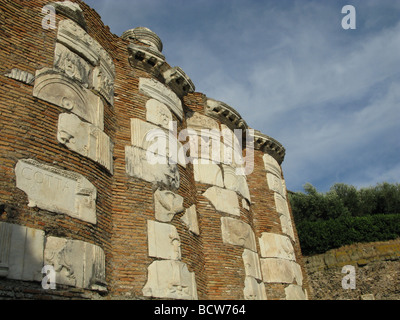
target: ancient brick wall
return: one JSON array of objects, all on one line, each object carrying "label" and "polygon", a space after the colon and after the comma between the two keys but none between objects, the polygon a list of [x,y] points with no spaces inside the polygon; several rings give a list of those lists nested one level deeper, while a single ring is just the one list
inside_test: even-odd
[{"label": "ancient brick wall", "polygon": [[[173,299],[306,299],[309,292],[298,239],[287,198],[281,165],[285,155],[285,149],[271,137],[251,129],[233,108],[197,92],[189,77],[179,67],[171,67],[162,53],[162,43],[156,34],[145,28],[130,29],[120,37],[111,33],[96,12],[81,1],[52,3],[42,12],[47,0],[3,1],[0,6],[1,31],[0,71],[0,297],[6,298],[103,299],[117,298],[134,299],[160,298]],[[56,290],[42,288],[42,266],[53,267]],[[55,29],[42,26],[43,18],[50,17],[55,8]],[[244,175],[238,172],[249,165],[252,169]],[[166,148],[154,149],[155,144]],[[158,161],[152,165],[149,159]]]}]

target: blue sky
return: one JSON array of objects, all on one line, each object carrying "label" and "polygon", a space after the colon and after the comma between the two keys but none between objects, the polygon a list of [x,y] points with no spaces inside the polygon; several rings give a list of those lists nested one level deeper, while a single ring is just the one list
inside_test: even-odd
[{"label": "blue sky", "polygon": [[[287,152],[282,165],[288,190],[302,191],[305,183],[309,182],[322,192],[329,190],[331,185],[338,182],[364,187],[385,181],[393,183],[400,183],[400,1],[387,0],[327,1],[284,0],[280,1],[224,0],[85,0],[88,4],[98,12],[114,34],[119,36],[126,30],[140,26],[148,27],[159,35],[164,45],[163,53],[171,66],[180,66],[195,84],[197,91],[224,102],[236,109],[251,127],[271,136],[283,144]],[[344,5],[353,5],[356,10],[356,30],[343,30],[341,23],[346,14],[340,13]]]}]

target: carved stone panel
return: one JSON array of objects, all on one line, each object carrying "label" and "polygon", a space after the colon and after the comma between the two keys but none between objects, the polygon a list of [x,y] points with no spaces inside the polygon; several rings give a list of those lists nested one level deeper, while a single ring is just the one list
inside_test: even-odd
[{"label": "carved stone panel", "polygon": [[110,138],[101,130],[92,124],[81,121],[78,117],[73,114],[68,114],[64,113],[59,115],[57,140],[71,150],[91,159],[104,167],[113,174],[113,145]]},{"label": "carved stone panel", "polygon": [[290,240],[287,236],[271,233],[262,233],[262,235],[259,239],[261,257],[266,258],[279,258],[284,259],[291,260],[295,261],[295,255],[294,250],[292,244]]},{"label": "carved stone panel", "polygon": [[261,268],[263,276],[263,281],[266,283],[287,283],[292,284],[295,280],[298,285],[302,285],[302,278],[303,280],[301,269],[299,265],[296,262],[284,259],[268,258],[262,258],[261,261]]},{"label": "carved stone panel", "polygon": [[228,190],[213,186],[205,191],[203,194],[213,205],[217,211],[219,211],[233,215],[240,216],[240,209],[238,197],[235,191]]},{"label": "carved stone panel", "polygon": [[27,194],[29,202],[28,206],[32,207],[36,207],[53,212],[65,214],[78,219],[95,224],[96,222],[96,199],[97,193],[96,189],[86,178],[79,174],[45,165],[31,159],[18,160],[15,170],[16,176],[16,186]]},{"label": "carved stone panel", "polygon": [[222,164],[223,171],[224,181],[225,186],[227,189],[235,191],[250,202],[251,202],[250,193],[245,175],[240,175],[236,174],[236,169],[230,166]]},{"label": "carved stone panel", "polygon": [[276,192],[283,197],[285,197],[286,192],[285,191],[282,182],[281,178],[276,176],[276,175],[269,173],[267,173],[267,180],[269,189],[274,191],[275,192]]},{"label": "carved stone panel", "polygon": [[212,129],[219,130],[219,126],[218,122],[209,117],[203,115],[198,112],[188,112],[186,115],[187,127],[189,127],[199,132],[203,129]]},{"label": "carved stone panel", "polygon": [[70,111],[94,125],[103,131],[104,125],[104,107],[101,99],[89,90],[83,87],[73,80],[61,73],[58,73],[50,69],[45,68],[36,72],[36,77],[33,92],[33,96],[56,105]]},{"label": "carved stone panel", "polygon": [[259,257],[257,253],[247,249],[244,249],[244,251],[242,255],[243,261],[244,263],[246,276],[250,276],[256,279],[261,280],[262,280],[262,276],[261,272],[260,265]]},{"label": "carved stone panel", "polygon": [[148,250],[150,258],[151,257],[172,260],[181,260],[181,243],[179,235],[176,229],[173,225],[165,223],[155,222],[157,221],[148,220]]},{"label": "carved stone panel", "polygon": [[307,297],[306,293],[303,290],[301,286],[295,285],[289,285],[289,286],[285,288],[286,301],[287,300],[308,300]]},{"label": "carved stone panel", "polygon": [[66,75],[72,79],[81,82],[87,89],[89,86],[89,75],[91,71],[91,67],[89,63],[79,56],[70,50],[60,43],[56,43],[55,49],[54,64],[54,68],[58,71],[62,72]]},{"label": "carved stone panel", "polygon": [[193,93],[195,91],[195,87],[192,81],[191,80],[180,67],[175,67],[169,69],[163,73],[164,78],[166,83],[179,97],[183,97],[189,93]]},{"label": "carved stone panel", "polygon": [[183,202],[183,197],[179,195],[168,190],[162,191],[158,189],[154,194],[155,212],[155,216],[158,221],[165,222],[170,222],[173,218],[175,214],[180,213],[184,211]]},{"label": "carved stone panel", "polygon": [[183,110],[181,101],[175,93],[170,89],[161,83],[156,80],[148,78],[139,78],[139,92],[151,98],[153,98],[164,104],[177,116],[179,120],[183,120]]},{"label": "carved stone panel", "polygon": [[154,99],[151,99],[147,101],[146,106],[146,120],[149,122],[153,123],[162,127],[165,129],[169,130],[170,128],[170,122],[173,120],[172,115],[167,106],[159,101]]},{"label": "carved stone panel", "polygon": [[168,260],[164,260],[162,261],[154,261],[148,268],[148,280],[143,290],[143,294],[147,297],[164,298],[188,300],[198,300],[197,289],[194,272],[189,272],[186,264],[180,261]]},{"label": "carved stone panel", "polygon": [[226,217],[221,217],[221,224],[222,236],[223,242],[228,244],[237,245],[251,250],[257,252],[256,242],[254,233],[250,225],[234,218]]},{"label": "carved stone panel", "polygon": [[54,237],[47,237],[44,255],[46,265],[52,265],[56,272],[56,283],[66,285],[74,286],[80,288],[84,288],[104,291],[106,289],[105,274],[105,258],[103,250],[98,246],[78,240],[72,240]]},{"label": "carved stone panel", "polygon": [[0,277],[6,277],[10,279],[30,281],[41,281],[43,276],[42,276],[41,272],[43,265],[44,238],[45,236],[44,231],[36,229],[24,227],[19,225],[0,222]]},{"label": "carved stone panel", "polygon": [[17,68],[13,68],[9,73],[5,74],[6,77],[22,82],[29,85],[32,85],[34,81],[35,77],[34,75],[29,72],[21,70]]},{"label": "carved stone panel", "polygon": [[197,214],[195,205],[192,205],[192,206],[187,209],[186,209],[185,213],[181,218],[181,219],[189,229],[191,232],[197,235],[199,235],[200,234],[198,222]]},{"label": "carved stone panel", "polygon": [[224,187],[222,172],[219,166],[216,164],[208,163],[210,164],[193,163],[194,175],[194,177],[195,181],[206,184],[208,184],[220,187]]},{"label": "carved stone panel", "polygon": [[255,279],[252,277],[247,276],[245,280],[245,284],[244,293],[245,300],[267,300],[266,292],[265,290],[265,286],[263,282],[259,282]]},{"label": "carved stone panel", "polygon": [[149,159],[147,156],[149,154],[145,151],[139,148],[131,146],[126,146],[125,151],[126,171],[128,175],[156,184],[160,183],[167,187],[175,190],[179,188],[180,178],[178,167],[176,164],[170,164],[168,158],[162,156],[151,154]]}]

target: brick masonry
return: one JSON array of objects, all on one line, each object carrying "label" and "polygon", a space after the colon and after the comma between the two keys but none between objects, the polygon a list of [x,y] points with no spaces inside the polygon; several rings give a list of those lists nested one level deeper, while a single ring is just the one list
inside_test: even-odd
[{"label": "brick masonry", "polygon": [[[100,44],[111,57],[115,66],[114,105],[102,98],[104,106],[104,132],[113,142],[113,172],[108,171],[98,163],[67,148],[57,140],[58,118],[66,109],[32,96],[33,85],[4,76],[16,68],[34,75],[37,70],[53,67],[57,29],[42,29],[42,8],[49,2],[41,0],[4,0],[0,5],[0,207],[0,222],[20,225],[44,231],[46,237],[56,237],[83,241],[101,247],[105,256],[105,279],[108,291],[99,292],[85,288],[77,288],[60,285],[55,291],[44,290],[39,282],[29,282],[0,278],[0,298],[75,299],[145,299],[142,291],[148,279],[148,267],[155,259],[148,256],[148,241],[147,220],[155,220],[153,195],[159,185],[128,175],[126,170],[125,147],[131,144],[131,117],[146,121],[146,103],[150,98],[139,92],[139,78],[153,78],[165,84],[162,74],[143,62],[131,66],[127,48],[130,41],[112,34],[107,26],[103,24],[99,15],[82,1],[74,1],[81,7],[87,27],[87,33]],[[242,257],[244,247],[223,243],[221,229],[221,218],[230,214],[218,212],[202,194],[211,186],[194,180],[194,166],[187,163],[186,168],[179,165],[180,185],[176,193],[184,198],[184,209],[196,205],[200,234],[192,234],[181,220],[184,212],[176,214],[170,223],[175,227],[180,237],[182,256],[181,260],[195,275],[198,299],[246,299],[243,291],[246,275]],[[20,159],[33,159],[60,169],[80,174],[90,181],[97,190],[96,206],[97,220],[95,225],[76,218],[28,206],[27,194],[16,187],[15,166]],[[283,235],[281,223],[275,206],[274,191],[269,189],[262,155],[269,152],[268,148],[254,150],[254,171],[247,178],[251,199],[250,209],[245,209],[242,204],[243,197],[238,193],[241,214],[237,219],[251,226],[256,239],[257,252],[260,253],[259,240],[263,232]],[[206,116],[207,97],[203,93],[191,92],[181,98],[184,114],[193,111]],[[270,283],[264,283],[267,299],[286,299],[285,290],[289,283]],[[303,271],[302,289],[310,296],[307,277],[304,268],[297,234],[294,227],[295,238],[291,241],[297,262]],[[180,131],[187,127],[186,119],[180,120],[172,113]],[[69,17],[57,12],[56,25]],[[218,126],[227,120],[216,118]],[[135,40],[136,45],[149,46]],[[166,62],[162,68],[170,68]]]}]

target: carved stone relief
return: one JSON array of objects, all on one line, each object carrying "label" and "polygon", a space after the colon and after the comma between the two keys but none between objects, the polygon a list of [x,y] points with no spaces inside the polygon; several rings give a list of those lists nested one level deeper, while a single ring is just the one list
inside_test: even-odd
[{"label": "carved stone relief", "polygon": [[189,229],[191,232],[197,235],[199,235],[200,234],[198,222],[197,214],[195,205],[192,205],[192,206],[187,209],[186,209],[185,213],[181,218],[181,219]]},{"label": "carved stone relief", "polygon": [[10,279],[30,281],[41,281],[43,276],[42,276],[41,272],[43,265],[43,260],[44,240],[45,236],[44,231],[25,227],[19,225],[0,222],[0,277],[6,277]]},{"label": "carved stone relief", "polygon": [[220,187],[224,187],[222,172],[219,166],[216,164],[208,163],[210,164],[193,163],[194,175],[194,177],[195,181],[206,184],[208,184]]},{"label": "carved stone relief", "polygon": [[186,95],[195,91],[195,87],[192,81],[191,80],[180,67],[173,67],[164,72],[163,75],[165,79],[166,84],[180,97],[182,97]]},{"label": "carved stone relief", "polygon": [[236,192],[246,199],[247,199],[249,203],[251,202],[250,193],[245,175],[240,175],[236,174],[236,169],[230,166],[222,164],[223,171],[225,188],[226,187],[228,189]]},{"label": "carved stone relief", "polygon": [[213,186],[205,191],[203,194],[213,205],[217,211],[219,211],[233,215],[240,216],[240,209],[238,197],[235,191],[228,190]]},{"label": "carved stone relief", "polygon": [[154,261],[148,268],[148,280],[143,290],[144,296],[148,297],[193,300],[198,300],[197,289],[194,272],[189,272],[186,264],[180,261],[168,260],[162,260],[160,261]]},{"label": "carved stone relief", "polygon": [[251,250],[257,252],[256,242],[254,233],[250,225],[234,218],[226,217],[221,217],[221,224],[222,236],[223,242],[228,244],[237,245]]},{"label": "carved stone relief", "polygon": [[148,219],[148,249],[150,258],[151,257],[172,260],[181,260],[181,244],[179,235],[176,229],[173,225],[154,221]]},{"label": "carved stone relief", "polygon": [[57,140],[71,150],[91,159],[104,167],[113,174],[113,145],[110,138],[101,130],[92,124],[81,121],[78,117],[73,114],[68,114],[64,113],[59,115]]},{"label": "carved stone relief", "polygon": [[168,190],[160,191],[162,190],[157,190],[154,194],[155,212],[155,216],[158,221],[165,222],[170,222],[173,218],[175,214],[180,213],[184,211],[183,202],[183,197],[179,195]]},{"label": "carved stone relief", "polygon": [[56,283],[89,289],[102,290],[106,290],[105,273],[105,258],[103,250],[99,247],[89,243],[78,240],[72,240],[54,237],[47,237],[44,255],[45,264],[53,266],[56,272]]},{"label": "carved stone relief", "polygon": [[279,178],[275,175],[270,173],[267,173],[267,180],[269,189],[272,190],[277,193],[283,197],[285,197],[285,191],[283,188],[283,186],[282,181],[280,177]]},{"label": "carved stone relief", "polygon": [[272,156],[268,154],[264,154],[263,157],[264,165],[267,172],[270,172],[274,174],[278,177],[280,178],[281,176],[281,169],[279,164]]},{"label": "carved stone relief", "polygon": [[160,183],[169,188],[175,190],[179,188],[180,178],[178,167],[176,164],[170,164],[168,159],[162,156],[151,154],[151,159],[148,159],[146,151],[136,147],[130,146],[126,146],[125,151],[126,171],[128,175],[156,184]]},{"label": "carved stone relief", "polygon": [[28,195],[29,207],[36,207],[53,212],[64,214],[94,224],[96,223],[96,199],[97,193],[96,189],[86,178],[79,174],[45,165],[31,159],[18,160],[15,170],[16,178],[16,186]]},{"label": "carved stone relief", "polygon": [[247,276],[245,280],[245,284],[244,293],[245,300],[267,300],[266,292],[265,290],[265,286],[263,282],[259,282],[255,279],[252,277]]},{"label": "carved stone relief", "polygon": [[33,91],[33,96],[56,105],[72,112],[94,125],[103,131],[104,125],[104,107],[101,99],[89,90],[83,87],[62,73],[58,73],[51,69],[45,68],[36,72],[35,85]]},{"label": "carved stone relief", "polygon": [[295,255],[294,250],[292,244],[290,240],[287,236],[271,233],[262,233],[262,235],[259,239],[261,258],[278,258],[295,261]]},{"label": "carved stone relief", "polygon": [[153,98],[164,104],[177,116],[179,120],[183,120],[183,110],[181,101],[175,93],[170,89],[161,83],[156,80],[148,78],[139,78],[139,92],[151,98]]},{"label": "carved stone relief", "polygon": [[203,129],[212,129],[219,130],[219,126],[218,122],[209,117],[203,115],[198,112],[188,112],[186,115],[187,126],[189,129],[189,127],[199,132]]},{"label": "carved stone relief", "polygon": [[13,68],[9,73],[5,74],[6,77],[22,82],[29,85],[32,85],[34,81],[35,77],[34,75],[26,71],[21,70],[17,68]]}]

